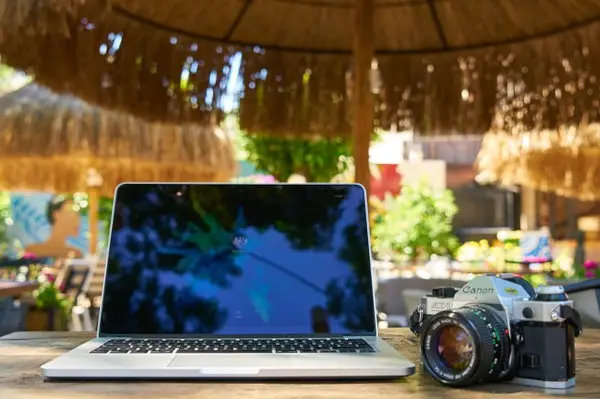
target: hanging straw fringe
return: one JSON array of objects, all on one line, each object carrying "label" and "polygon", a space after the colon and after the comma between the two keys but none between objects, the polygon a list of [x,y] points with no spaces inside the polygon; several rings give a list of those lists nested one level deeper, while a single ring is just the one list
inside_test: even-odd
[{"label": "hanging straw fringe", "polygon": [[577,127],[562,127],[556,130],[548,130],[524,132],[517,134],[501,131],[489,132],[484,138],[477,165],[479,173],[477,180],[482,183],[495,183],[506,186],[521,185],[547,192],[552,192],[567,197],[575,198],[585,201],[594,201],[600,199],[600,124],[596,123]]},{"label": "hanging straw fringe", "polygon": [[[70,37],[71,35],[69,24],[69,19],[76,16],[81,6],[85,5],[87,0],[20,0],[16,1],[0,1],[0,21],[3,21],[0,31],[0,38],[10,40],[12,34],[18,35],[33,36],[58,35],[65,37]],[[95,0],[99,6],[104,5],[105,10],[109,9],[109,0]]]},{"label": "hanging straw fringe", "polygon": [[[582,200],[600,200],[600,87],[597,82],[600,77],[600,58],[590,36],[585,38],[584,45],[574,46],[570,56],[564,53],[557,53],[560,64],[551,69],[552,77],[545,85],[532,85],[522,76],[499,76],[500,95],[495,107],[495,115],[489,132],[485,135],[477,162],[478,180],[483,183],[497,183],[503,185],[522,185],[536,189]],[[587,30],[589,34],[599,28],[595,26]],[[559,51],[553,47],[549,51]]]},{"label": "hanging straw fringe", "polygon": [[131,116],[100,110],[70,96],[59,96],[37,85],[30,85],[0,98],[0,189],[36,189],[57,192],[86,191],[86,171],[90,168],[95,168],[101,173],[104,183],[100,190],[102,195],[112,196],[116,186],[123,181],[197,181],[201,182],[228,181],[235,175],[237,168],[232,146],[227,135],[218,128],[190,125],[147,124]]},{"label": "hanging straw fringe", "polygon": [[[225,109],[239,102],[241,128],[253,133],[309,137],[324,136],[350,136],[353,117],[352,101],[353,87],[352,57],[345,55],[290,53],[248,46],[242,47],[201,40],[135,21],[109,8],[106,1],[92,0],[13,1],[0,0],[0,52],[3,62],[34,74],[37,81],[61,93],[72,93],[94,104],[124,111],[148,120],[178,123],[193,122],[209,125],[220,120]],[[431,55],[381,55],[373,72],[373,88],[376,98],[375,126],[382,129],[413,130],[421,134],[481,134],[489,129],[498,106],[514,100],[515,91],[540,93],[551,86],[553,92],[560,88],[562,95],[557,101],[542,102],[526,116],[539,115],[539,109],[545,109],[544,127],[552,129],[563,124],[580,124],[583,110],[589,110],[589,122],[598,120],[598,88],[589,79],[600,72],[600,25],[596,24],[569,32],[522,43],[474,51],[454,52]],[[232,65],[240,54],[242,58],[242,70],[231,98],[228,86]],[[584,92],[572,92],[571,87],[586,79],[588,83]],[[177,26],[177,16],[173,14],[172,25]]]}]

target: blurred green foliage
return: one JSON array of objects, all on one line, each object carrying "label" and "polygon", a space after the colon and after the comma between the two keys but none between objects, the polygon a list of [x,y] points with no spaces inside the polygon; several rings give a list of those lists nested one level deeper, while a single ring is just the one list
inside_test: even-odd
[{"label": "blurred green foliage", "polygon": [[[110,229],[110,224],[112,215],[113,199],[108,197],[100,197],[98,203],[98,221],[101,223],[104,234],[104,241],[99,243],[101,248],[106,248]],[[76,193],[71,196],[73,203],[77,206],[82,217],[87,217],[89,210],[88,193]]]},{"label": "blurred green foliage", "polygon": [[[337,175],[346,172],[350,166],[352,144],[351,140],[339,138],[324,139],[308,139],[272,137],[258,133],[252,134],[242,131],[239,126],[239,122],[236,116],[230,114],[223,123],[223,127],[229,134],[238,160],[246,160],[261,172],[274,176],[279,181],[285,182],[294,174],[301,174],[310,182],[328,182]],[[375,140],[378,135],[374,135]]]},{"label": "blurred green foliage", "polygon": [[8,242],[8,225],[13,221],[10,218],[10,197],[8,193],[4,192],[0,192],[0,257],[2,254],[2,249]]},{"label": "blurred green foliage", "polygon": [[70,302],[63,293],[60,292],[59,288],[50,282],[43,282],[40,286],[33,294],[35,299],[36,307],[42,310],[59,309],[67,312],[70,307]]},{"label": "blurred green foliage", "polygon": [[65,331],[68,327],[68,322],[73,304],[52,282],[43,282],[37,290],[33,294],[35,301],[35,307],[40,310],[49,312],[60,315],[59,325],[52,328]]},{"label": "blurred green foliage", "polygon": [[380,213],[378,219],[373,226],[373,249],[379,255],[388,255],[402,261],[427,260],[432,255],[453,256],[459,245],[459,240],[452,232],[452,221],[458,210],[453,193],[449,190],[433,190],[426,182],[412,186],[403,186],[400,196],[387,198],[384,202],[384,211]]},{"label": "blurred green foliage", "polygon": [[351,153],[351,141],[339,138],[310,140],[302,139],[269,137],[258,134],[245,136],[244,147],[248,161],[252,163],[256,168],[273,176],[279,181],[287,181],[292,174],[299,174],[303,176],[310,182],[328,182],[337,175],[344,172],[348,167],[347,163],[339,161],[342,156],[348,157]]}]

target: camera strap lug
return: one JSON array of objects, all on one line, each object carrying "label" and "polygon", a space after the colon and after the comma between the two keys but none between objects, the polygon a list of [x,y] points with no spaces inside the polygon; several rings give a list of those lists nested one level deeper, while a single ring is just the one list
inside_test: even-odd
[{"label": "camera strap lug", "polygon": [[410,317],[409,323],[409,327],[412,333],[413,332],[415,335],[419,336],[423,324],[424,318],[424,311],[423,306],[421,303],[415,310]]},{"label": "camera strap lug", "polygon": [[514,345],[516,346],[520,346],[523,342],[524,340],[523,333],[521,325],[517,323],[518,324],[513,324],[512,323],[511,328],[513,335],[512,340]]},{"label": "camera strap lug", "polygon": [[565,322],[573,327],[575,338],[582,334],[583,325],[580,314],[577,310],[570,306],[566,305],[560,305],[558,308],[558,314]]}]

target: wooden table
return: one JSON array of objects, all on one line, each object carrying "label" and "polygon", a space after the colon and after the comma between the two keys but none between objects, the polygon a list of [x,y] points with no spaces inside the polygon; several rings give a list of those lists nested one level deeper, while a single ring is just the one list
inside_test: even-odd
[{"label": "wooden table", "polygon": [[15,296],[19,296],[23,294],[34,290],[38,288],[39,284],[36,282],[20,282],[12,281],[0,280],[0,298],[5,298]]},{"label": "wooden table", "polygon": [[[419,365],[416,375],[392,382],[320,383],[234,383],[198,382],[43,382],[38,366],[92,337],[91,333],[53,332],[44,333],[16,333],[0,338],[0,398],[13,399],[95,399],[99,398],[190,399],[273,399],[277,398],[320,399],[365,399],[384,398],[388,399],[455,398],[497,398],[524,397],[528,399],[541,398],[555,398],[561,391],[543,391],[507,383],[483,385],[466,390],[443,387],[422,372]],[[600,330],[587,330],[577,342],[577,386],[568,395],[578,398],[600,398]],[[383,330],[383,336],[418,365],[417,339],[406,329]]]}]

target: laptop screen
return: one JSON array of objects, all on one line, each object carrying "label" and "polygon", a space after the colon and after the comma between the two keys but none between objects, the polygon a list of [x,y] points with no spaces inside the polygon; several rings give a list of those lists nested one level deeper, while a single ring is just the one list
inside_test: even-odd
[{"label": "laptop screen", "polygon": [[237,185],[233,184],[144,184],[122,184],[116,192],[99,331],[100,336],[173,335],[254,335],[375,334],[376,328],[370,260],[369,235],[364,190],[360,185],[300,184]]}]

